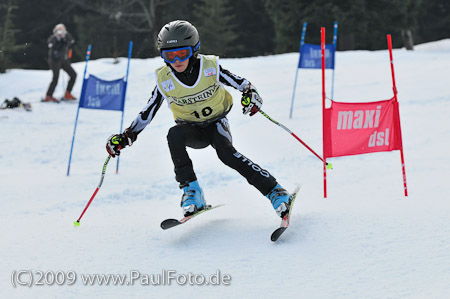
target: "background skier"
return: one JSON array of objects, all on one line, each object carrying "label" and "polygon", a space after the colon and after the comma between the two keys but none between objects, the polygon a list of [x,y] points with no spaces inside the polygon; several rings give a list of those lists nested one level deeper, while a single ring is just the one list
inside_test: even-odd
[{"label": "background skier", "polygon": [[65,92],[64,99],[69,100],[75,100],[75,97],[71,93],[73,87],[76,79],[77,74],[71,66],[70,62],[71,54],[71,48],[75,41],[69,32],[68,33],[64,24],[57,24],[53,30],[53,34],[48,39],[48,49],[49,47],[48,58],[49,66],[53,73],[53,77],[46,94],[45,102],[60,102],[52,96],[53,94],[58,82],[60,69],[66,71],[70,78]]}]

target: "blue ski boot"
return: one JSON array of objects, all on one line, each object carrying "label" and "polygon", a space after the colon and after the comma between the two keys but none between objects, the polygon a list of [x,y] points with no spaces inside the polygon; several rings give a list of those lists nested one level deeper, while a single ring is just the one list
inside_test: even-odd
[{"label": "blue ski boot", "polygon": [[278,216],[282,218],[289,212],[290,204],[290,194],[283,188],[278,184],[265,196],[271,201],[271,202]]},{"label": "blue ski boot", "polygon": [[205,208],[205,204],[206,205],[202,190],[199,185],[197,181],[193,181],[183,186],[184,193],[182,197],[181,206],[183,210],[184,217],[192,215]]}]

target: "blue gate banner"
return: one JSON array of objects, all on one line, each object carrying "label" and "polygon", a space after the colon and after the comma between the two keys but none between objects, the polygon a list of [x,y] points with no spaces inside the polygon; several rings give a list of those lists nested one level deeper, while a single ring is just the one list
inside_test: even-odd
[{"label": "blue gate banner", "polygon": [[[306,43],[301,47],[300,54],[300,58],[298,68],[304,68],[321,69],[321,45],[307,44]],[[325,69],[334,69],[335,47],[333,44],[326,44],[325,47]]]},{"label": "blue gate banner", "polygon": [[98,78],[93,75],[89,75],[87,79],[84,80],[82,94],[80,98],[79,107],[91,109],[110,110],[123,111],[124,107],[125,98],[124,94],[126,83],[123,78],[111,81],[103,80]]}]

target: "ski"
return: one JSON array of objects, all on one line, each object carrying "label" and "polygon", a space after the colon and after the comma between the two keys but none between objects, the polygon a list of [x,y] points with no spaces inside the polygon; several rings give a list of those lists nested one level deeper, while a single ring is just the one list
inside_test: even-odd
[{"label": "ski", "polygon": [[164,230],[177,226],[184,223],[197,216],[198,215],[210,210],[223,206],[224,204],[214,206],[208,205],[202,210],[194,214],[183,218],[179,220],[175,219],[167,219],[161,222],[161,228]]},{"label": "ski", "polygon": [[32,107],[30,103],[23,103],[22,101],[22,107],[27,111],[32,111]]},{"label": "ski", "polygon": [[48,103],[60,103],[61,101],[55,98],[57,100],[55,101],[46,101],[45,98],[41,98],[41,101],[39,102]]},{"label": "ski", "polygon": [[60,98],[59,102],[74,103],[78,103],[78,99],[74,98],[76,99],[68,99],[64,97]]},{"label": "ski", "polygon": [[280,227],[275,230],[272,234],[271,237],[271,241],[276,242],[278,239],[284,232],[289,226],[291,212],[297,195],[299,191],[301,186],[299,184],[295,189],[293,193],[291,195],[290,203],[290,207],[288,212],[284,217],[281,222],[281,223]]},{"label": "ski", "polygon": [[42,97],[41,102],[52,103],[59,103],[63,102],[68,103],[78,103],[78,99],[67,99],[63,97],[61,98],[55,98],[56,101],[46,101],[44,97],[43,99]]}]

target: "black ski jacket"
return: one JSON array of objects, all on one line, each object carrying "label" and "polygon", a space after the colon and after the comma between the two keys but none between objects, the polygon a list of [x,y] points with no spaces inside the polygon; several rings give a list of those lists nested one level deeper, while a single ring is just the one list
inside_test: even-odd
[{"label": "black ski jacket", "polygon": [[48,57],[49,61],[60,62],[61,62],[70,58],[68,56],[69,50],[75,42],[74,38],[73,38],[69,32],[67,32],[64,38],[58,38],[55,34],[51,35],[48,39],[48,46],[49,50],[48,53]]}]

